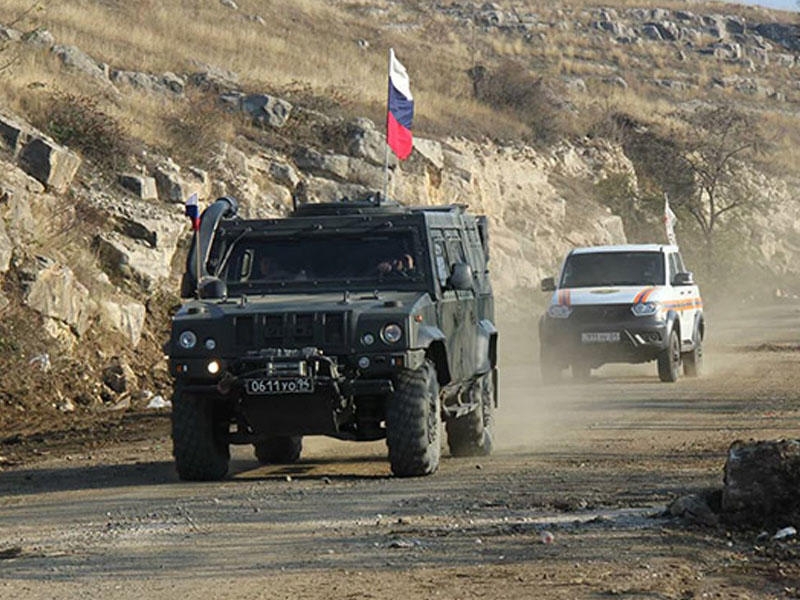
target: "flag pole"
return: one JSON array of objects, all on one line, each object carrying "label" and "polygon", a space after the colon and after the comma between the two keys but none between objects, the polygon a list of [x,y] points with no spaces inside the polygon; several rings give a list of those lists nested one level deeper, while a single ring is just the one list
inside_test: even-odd
[{"label": "flag pole", "polygon": [[385,146],[384,167],[383,190],[383,201],[388,200],[388,190],[389,176],[388,172],[389,166],[389,152],[390,150],[388,140],[388,125],[389,103],[389,96],[390,92],[389,87],[391,83],[390,75],[391,71],[391,54],[392,50],[390,47],[387,62],[387,106],[386,110],[387,114],[387,122],[385,128]]},{"label": "flag pole", "polygon": [[195,248],[196,256],[196,293],[198,300],[201,297],[200,292],[201,262],[200,241],[200,231],[199,227],[195,230],[196,250]]}]

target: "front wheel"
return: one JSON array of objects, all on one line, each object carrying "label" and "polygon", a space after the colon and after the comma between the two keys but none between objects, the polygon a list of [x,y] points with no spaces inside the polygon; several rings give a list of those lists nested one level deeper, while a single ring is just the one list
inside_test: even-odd
[{"label": "front wheel", "polygon": [[388,454],[392,472],[399,477],[409,477],[427,475],[437,471],[441,453],[441,414],[438,382],[434,365],[427,359],[422,366],[415,370],[403,370],[397,376],[395,393],[389,398],[386,417]]},{"label": "front wheel", "polygon": [[302,451],[302,436],[272,436],[255,443],[254,448],[256,459],[262,464],[288,464],[298,462]]},{"label": "front wheel", "polygon": [[228,471],[230,454],[228,443],[223,441],[223,427],[226,422],[215,415],[213,399],[201,397],[184,392],[179,386],[174,392],[172,404],[172,428],[173,450],[177,472],[180,479],[192,481],[206,481],[222,479]]},{"label": "front wheel", "polygon": [[696,377],[701,376],[703,364],[703,355],[702,338],[698,330],[696,337],[693,350],[683,355],[683,360],[684,374],[688,377]]},{"label": "front wheel", "polygon": [[662,382],[674,382],[678,380],[681,360],[680,345],[680,341],[677,333],[674,329],[669,332],[668,345],[658,356],[658,371],[659,377]]}]

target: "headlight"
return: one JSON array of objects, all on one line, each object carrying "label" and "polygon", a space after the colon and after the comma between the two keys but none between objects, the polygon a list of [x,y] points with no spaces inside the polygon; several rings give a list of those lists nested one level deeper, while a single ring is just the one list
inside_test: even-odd
[{"label": "headlight", "polygon": [[181,333],[178,340],[178,343],[181,348],[188,350],[194,348],[197,342],[197,337],[194,332],[188,330]]},{"label": "headlight", "polygon": [[569,317],[572,311],[572,307],[565,305],[551,305],[547,311],[548,316],[552,318],[560,319],[564,319]]},{"label": "headlight", "polygon": [[385,325],[381,332],[381,337],[383,341],[389,344],[393,344],[398,342],[402,337],[402,329],[398,324],[391,324]]},{"label": "headlight", "polygon": [[654,302],[646,302],[642,303],[632,304],[631,310],[634,315],[639,317],[646,316],[650,316],[654,315],[658,313],[661,307],[660,303]]},{"label": "headlight", "polygon": [[212,338],[207,338],[204,343],[205,348],[208,350],[214,350],[216,347],[216,341]]},{"label": "headlight", "polygon": [[370,333],[366,333],[362,335],[361,339],[361,343],[366,346],[368,346],[372,345],[375,341],[374,335]]},{"label": "headlight", "polygon": [[208,363],[207,368],[208,373],[212,375],[216,375],[220,370],[220,364],[217,360],[212,360],[212,361]]}]

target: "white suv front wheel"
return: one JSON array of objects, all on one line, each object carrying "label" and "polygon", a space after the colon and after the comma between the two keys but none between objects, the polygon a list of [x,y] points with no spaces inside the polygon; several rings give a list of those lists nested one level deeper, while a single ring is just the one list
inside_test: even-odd
[{"label": "white suv front wheel", "polygon": [[681,364],[680,341],[677,331],[673,328],[669,334],[667,347],[659,355],[657,360],[659,377],[662,382],[673,382],[677,381]]}]

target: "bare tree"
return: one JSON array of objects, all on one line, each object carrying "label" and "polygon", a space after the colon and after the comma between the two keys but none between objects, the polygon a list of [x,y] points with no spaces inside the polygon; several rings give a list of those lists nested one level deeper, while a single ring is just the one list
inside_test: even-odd
[{"label": "bare tree", "polygon": [[756,118],[729,105],[697,109],[687,120],[688,128],[676,136],[683,160],[693,174],[694,185],[690,193],[676,200],[675,205],[684,208],[696,221],[708,246],[712,246],[714,234],[724,216],[735,211],[746,212],[758,207],[758,198],[743,186],[737,177],[737,168],[748,159],[752,159],[763,151],[765,140]]}]

